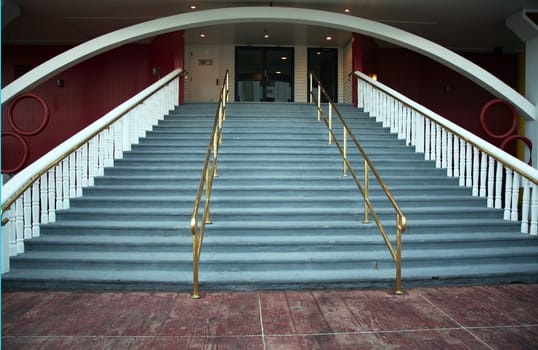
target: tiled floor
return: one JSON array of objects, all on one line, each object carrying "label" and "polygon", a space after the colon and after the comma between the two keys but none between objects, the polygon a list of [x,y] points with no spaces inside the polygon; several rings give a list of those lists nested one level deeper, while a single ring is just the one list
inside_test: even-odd
[{"label": "tiled floor", "polygon": [[184,293],[134,293],[28,292],[6,293],[2,295],[2,345],[5,349],[275,349],[538,349],[538,285],[503,285],[505,286],[428,288],[407,290],[405,296],[395,296],[386,291],[336,291],[225,293],[206,293],[201,300],[194,300]]}]

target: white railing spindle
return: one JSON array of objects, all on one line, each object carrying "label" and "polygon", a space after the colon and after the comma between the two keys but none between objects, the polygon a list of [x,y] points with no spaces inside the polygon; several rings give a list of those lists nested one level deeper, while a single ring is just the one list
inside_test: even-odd
[{"label": "white railing spindle", "polygon": [[511,221],[521,220],[521,232],[538,235],[538,171],[519,160],[406,97],[359,72],[355,72],[358,82],[358,104],[364,111],[387,127],[401,139],[405,139],[407,144],[415,146],[416,152],[423,153],[426,160],[434,160],[437,168],[446,168],[448,177],[458,177],[460,186],[472,188],[472,195],[487,199],[486,207],[504,210],[504,219]]},{"label": "white railing spindle", "polygon": [[[178,69],[122,104],[92,124],[63,143],[16,175],[3,186],[2,208],[8,221],[3,228],[4,232],[2,251],[11,257],[24,252],[24,240],[40,236],[39,225],[56,222],[56,210],[69,208],[70,199],[82,195],[83,188],[93,186],[95,177],[104,174],[105,167],[112,166],[115,159],[121,158],[126,150],[158,122],[176,105],[179,94],[179,75],[182,70]],[[4,265],[3,272],[9,272],[9,266]]]}]

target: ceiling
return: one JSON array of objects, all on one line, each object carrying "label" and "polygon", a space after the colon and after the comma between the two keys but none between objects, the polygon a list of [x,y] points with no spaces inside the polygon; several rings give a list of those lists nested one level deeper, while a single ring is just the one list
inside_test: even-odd
[{"label": "ceiling", "polygon": [[[2,40],[4,44],[77,44],[117,29],[156,18],[187,12],[226,7],[247,6],[277,6],[293,8],[299,7],[344,13],[345,8],[349,9],[349,15],[361,17],[381,22],[417,34],[454,50],[484,52],[502,49],[506,52],[522,51],[525,45],[505,24],[505,18],[522,9],[538,9],[538,0],[363,0],[265,1],[245,0],[241,1],[215,0],[93,0],[89,1],[63,0],[2,0]],[[186,43],[212,43],[286,45],[341,46],[349,40],[351,34],[332,29],[295,24],[257,23],[242,23],[190,29],[185,32]],[[329,43],[325,38],[329,35],[334,38]],[[270,34],[269,38],[263,38],[264,31]],[[205,38],[200,37],[201,32],[205,34]]]}]

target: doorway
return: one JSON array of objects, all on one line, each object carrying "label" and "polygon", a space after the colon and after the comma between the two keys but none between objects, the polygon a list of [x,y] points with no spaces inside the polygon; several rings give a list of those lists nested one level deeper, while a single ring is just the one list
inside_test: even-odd
[{"label": "doorway", "polygon": [[[314,73],[315,75],[320,81],[328,94],[334,102],[338,101],[337,91],[338,73],[338,48],[308,48],[308,79],[310,79],[310,73]],[[321,96],[321,102],[328,102],[323,93]],[[314,93],[317,94],[317,89],[314,85]],[[310,82],[307,82],[308,89],[310,90]],[[308,91],[310,97],[310,91],[309,92]]]},{"label": "doorway", "polygon": [[294,88],[294,53],[293,48],[269,47],[236,47],[236,64],[235,71],[236,101],[254,101],[277,102],[294,102],[293,92]]},{"label": "doorway", "polygon": [[218,101],[220,88],[219,84],[220,72],[220,57],[221,53],[219,47],[203,46],[194,46],[190,48],[190,61],[189,72],[191,76],[189,91],[189,102],[211,102]]}]

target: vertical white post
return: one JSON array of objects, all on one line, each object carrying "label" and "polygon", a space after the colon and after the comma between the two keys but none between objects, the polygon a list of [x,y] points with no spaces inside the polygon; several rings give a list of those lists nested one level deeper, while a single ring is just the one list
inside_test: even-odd
[{"label": "vertical white post", "polygon": [[130,150],[131,149],[131,145],[130,141],[131,137],[131,128],[130,130],[131,120],[134,113],[133,111],[130,111],[122,120],[122,152],[125,152]]},{"label": "vertical white post", "polygon": [[502,163],[497,161],[496,169],[495,182],[495,203],[494,208],[498,209],[502,208],[502,192],[503,172],[503,168]]},{"label": "vertical white post", "polygon": [[453,138],[453,157],[454,167],[453,176],[458,178],[461,179],[460,168],[460,151],[459,147],[460,145],[460,140],[458,136],[454,135]]},{"label": "vertical white post", "polygon": [[[10,271],[10,256],[11,254],[10,249],[11,225],[11,221],[8,221],[6,225],[3,227],[1,235],[2,237],[1,243],[2,245],[2,252],[1,250],[2,258],[2,274]],[[5,218],[9,219],[10,211],[12,210],[8,209],[2,213],[2,220]]]},{"label": "vertical white post", "polygon": [[77,166],[77,160],[76,158],[78,153],[78,149],[77,151],[70,154],[69,159],[69,198],[73,198],[77,196],[77,192],[76,188],[77,184],[77,178],[76,174]]},{"label": "vertical white post", "polygon": [[472,192],[473,196],[478,196],[479,194],[479,173],[480,175],[479,168],[479,153],[477,148],[472,146],[473,158],[472,180]]},{"label": "vertical white post", "polygon": [[459,167],[460,171],[459,186],[463,187],[467,183],[465,182],[466,172],[466,158],[465,160],[466,152],[466,146],[467,146],[463,139],[459,138]]},{"label": "vertical white post", "polygon": [[94,177],[97,176],[98,159],[97,152],[98,149],[97,144],[97,140],[98,136],[95,136],[90,140],[88,152],[88,186],[93,186],[94,184]]},{"label": "vertical white post", "polygon": [[23,195],[23,215],[24,231],[23,238],[24,240],[32,238],[32,197],[31,188],[28,188]]},{"label": "vertical white post", "polygon": [[510,208],[512,200],[512,181],[513,183],[512,176],[512,170],[508,168],[505,168],[506,179],[505,188],[505,199],[504,216],[504,220],[510,220],[511,218],[511,208]]},{"label": "vertical white post", "polygon": [[425,147],[424,151],[426,160],[431,160],[431,154],[430,150],[431,146],[431,122],[429,119],[425,118]]},{"label": "vertical white post", "polygon": [[424,140],[425,138],[424,121],[423,117],[413,110],[412,115],[413,113],[414,125],[415,140],[416,146],[416,151],[420,153],[425,153],[425,147]]},{"label": "vertical white post", "polygon": [[530,230],[530,234],[534,236],[538,234],[538,185],[537,185],[533,183],[531,186],[532,189],[531,194],[531,217]]},{"label": "vertical white post", "polygon": [[435,124],[435,154],[436,168],[440,168],[441,166],[441,139],[442,139],[440,126],[437,124]]},{"label": "vertical white post", "polygon": [[452,177],[454,176],[453,159],[453,151],[454,153],[453,147],[453,143],[454,137],[453,139],[453,134],[447,131],[447,142],[446,147],[447,145],[446,156],[446,160],[447,176]]},{"label": "vertical white post", "polygon": [[480,177],[479,192],[479,196],[483,198],[484,197],[486,197],[486,193],[487,175],[488,175],[487,170],[487,154],[485,153],[480,153]]},{"label": "vertical white post", "polygon": [[[75,158],[75,196],[78,197],[82,195],[83,169],[83,149],[84,151],[86,145],[84,145],[76,151]],[[87,180],[86,178],[86,182],[87,184]]]},{"label": "vertical white post", "polygon": [[487,156],[488,160],[488,164],[487,187],[487,207],[489,208],[493,208],[494,206],[495,184],[495,161],[493,157]]},{"label": "vertical white post", "polygon": [[48,213],[49,217],[48,222],[51,223],[55,222],[56,220],[55,210],[56,206],[55,195],[56,195],[55,182],[55,169],[53,168],[49,170],[48,175]]},{"label": "vertical white post", "polygon": [[7,227],[7,232],[9,236],[9,256],[16,256],[18,253],[17,237],[16,233],[17,225],[16,206],[16,202],[12,204],[12,205],[5,214],[7,213],[9,220]]},{"label": "vertical white post", "polygon": [[56,182],[55,187],[56,193],[55,197],[56,201],[55,207],[58,211],[59,210],[63,208],[63,196],[62,191],[63,179],[62,162],[61,162],[56,166],[55,173]]},{"label": "vertical white post", "polygon": [[39,226],[40,220],[40,179],[37,179],[32,186],[32,237],[36,237],[40,236]]},{"label": "vertical white post", "polygon": [[406,145],[411,145],[415,143],[412,140],[413,135],[412,134],[412,129],[411,114],[409,109],[405,107],[404,108],[404,112],[406,121],[405,124],[406,131],[405,129],[406,137]]},{"label": "vertical white post", "polygon": [[473,152],[471,144],[467,144],[465,148],[466,148],[465,157],[465,186],[470,187],[473,185],[472,170],[473,172],[473,159],[472,152]]},{"label": "vertical white post", "polygon": [[48,203],[48,184],[47,173],[46,173],[41,176],[40,182],[41,208],[41,223],[47,224],[49,222]]},{"label": "vertical white post", "polygon": [[520,176],[518,173],[514,172],[513,177],[512,193],[511,195],[512,199],[511,210],[511,215],[510,220],[513,221],[517,221],[518,219],[518,203],[520,187]]},{"label": "vertical white post", "polygon": [[447,169],[448,147],[448,134],[446,130],[447,129],[442,128],[441,130],[440,128],[441,140],[441,150],[440,154],[441,160],[441,165],[440,163],[441,168]]},{"label": "vertical white post", "polygon": [[63,176],[62,191],[62,208],[64,209],[68,209],[69,207],[69,193],[70,189],[69,178],[70,174],[69,173],[70,169],[69,162],[70,157],[66,157],[61,163],[62,163]]},{"label": "vertical white post", "polygon": [[522,179],[523,194],[522,201],[522,207],[521,218],[522,216],[521,225],[521,232],[524,233],[529,233],[529,219],[530,197],[530,184],[528,180],[524,177]]},{"label": "vertical white post", "polygon": [[19,196],[19,197],[15,202],[15,230],[16,252],[17,254],[24,253],[24,221],[23,200],[23,196]]},{"label": "vertical white post", "polygon": [[97,170],[96,175],[98,176],[102,176],[104,175],[105,151],[106,150],[105,145],[105,135],[107,132],[107,130],[104,130],[104,131],[97,135],[97,146],[98,144],[97,153]]}]

